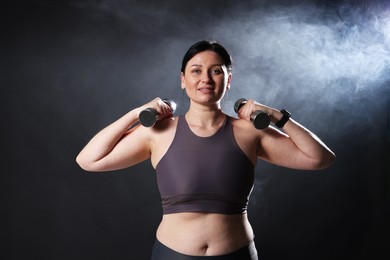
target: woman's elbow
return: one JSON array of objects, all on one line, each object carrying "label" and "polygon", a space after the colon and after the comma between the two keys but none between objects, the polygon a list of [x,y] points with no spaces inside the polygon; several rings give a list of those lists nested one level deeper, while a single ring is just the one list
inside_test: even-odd
[{"label": "woman's elbow", "polygon": [[330,151],[324,155],[313,165],[313,169],[316,170],[325,169],[331,166],[335,160],[336,158],[335,154],[332,152]]},{"label": "woman's elbow", "polygon": [[89,161],[82,157],[83,156],[78,155],[76,158],[76,162],[80,167],[82,169],[86,171],[92,172],[96,172],[100,171],[96,168],[96,164],[93,162]]}]

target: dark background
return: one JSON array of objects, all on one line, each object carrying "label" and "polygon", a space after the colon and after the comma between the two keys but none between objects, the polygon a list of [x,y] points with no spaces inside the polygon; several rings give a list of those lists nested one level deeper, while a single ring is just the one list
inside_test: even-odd
[{"label": "dark background", "polygon": [[75,162],[76,155],[95,133],[131,109],[159,96],[173,98],[179,105],[177,114],[184,113],[189,103],[181,92],[179,77],[181,58],[192,43],[204,39],[217,40],[228,48],[233,55],[234,67],[232,87],[223,102],[224,109],[234,117],[233,104],[240,97],[252,98],[267,105],[290,110],[294,118],[317,134],[337,155],[337,161],[327,170],[307,172],[281,168],[259,161],[248,214],[256,234],[256,243],[261,259],[389,259],[389,157],[390,11],[390,5],[384,1],[265,1],[201,0],[195,1],[77,0],[63,1],[37,0],[33,1],[15,1],[2,5],[3,26],[1,56],[2,121],[1,190],[3,200],[1,237],[3,241],[0,259],[148,259],[155,239],[155,230],[161,218],[160,200],[153,169],[148,161],[121,171],[101,173],[85,173]]}]

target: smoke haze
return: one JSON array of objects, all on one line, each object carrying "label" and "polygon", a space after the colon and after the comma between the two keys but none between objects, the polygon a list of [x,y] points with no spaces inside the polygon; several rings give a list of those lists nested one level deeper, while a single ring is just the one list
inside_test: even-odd
[{"label": "smoke haze", "polygon": [[7,201],[5,211],[7,220],[5,234],[8,239],[5,254],[11,259],[40,258],[45,259],[148,259],[155,237],[155,229],[161,219],[161,206],[153,169],[148,162],[114,173],[94,174],[83,172],[74,161],[76,155],[95,133],[133,108],[159,96],[173,99],[178,103],[177,114],[185,113],[189,101],[180,88],[180,67],[182,57],[190,45],[202,39],[216,40],[225,46],[233,56],[233,83],[222,104],[227,113],[234,116],[233,104],[240,97],[252,98],[271,107],[288,109],[295,119],[314,132],[336,153],[337,159],[333,166],[323,171],[311,173],[286,169],[260,161],[256,169],[256,181],[249,208],[249,216],[256,234],[256,244],[265,259],[381,259],[385,249],[384,184],[389,156],[390,84],[390,6],[388,1],[338,0],[267,1],[205,0],[192,1],[84,0],[56,1],[52,0],[12,1],[13,8],[5,8],[6,29],[2,60],[3,75],[0,80],[6,92],[3,96],[6,115],[3,128],[6,153],[2,170]]},{"label": "smoke haze", "polygon": [[[151,44],[140,49],[136,37],[130,47],[138,46],[141,51],[128,56],[135,61],[143,60],[151,64],[150,68],[157,77],[141,83],[147,87],[142,89],[150,94],[144,95],[152,97],[161,92],[162,86],[158,86],[155,82],[164,82],[164,92],[182,101],[179,85],[179,66],[182,56],[190,44],[201,39],[210,39],[219,41],[232,52],[234,63],[234,73],[232,88],[224,103],[224,108],[233,115],[233,104],[238,97],[248,97],[272,106],[290,106],[300,115],[311,106],[326,110],[340,102],[352,103],[359,97],[364,97],[369,101],[388,98],[382,93],[389,80],[390,38],[390,14],[386,5],[378,1],[356,4],[347,1],[330,4],[323,4],[307,1],[296,4],[287,4],[282,1],[276,2],[272,5],[265,5],[265,2],[252,2],[239,4],[233,1],[215,1],[215,6],[226,4],[217,17],[209,8],[200,15],[201,10],[190,4],[163,2],[151,4],[127,1],[101,1],[97,4],[93,1],[74,1],[73,6],[86,10],[93,19],[113,20],[126,30],[150,37]],[[161,41],[154,42],[152,34],[167,34]],[[132,62],[122,62],[123,68],[136,67]],[[161,66],[169,66],[170,71],[161,72]],[[145,79],[142,71],[136,71],[138,77]],[[186,14],[190,10],[196,14],[190,17]],[[377,100],[379,104],[386,100]],[[197,15],[203,19],[196,19]]]}]

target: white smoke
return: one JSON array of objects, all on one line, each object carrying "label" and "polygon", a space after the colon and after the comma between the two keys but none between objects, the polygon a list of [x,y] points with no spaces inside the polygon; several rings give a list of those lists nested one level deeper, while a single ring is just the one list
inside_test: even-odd
[{"label": "white smoke", "polygon": [[228,26],[219,25],[213,28],[215,37],[229,44],[235,57],[235,74],[238,79],[235,84],[240,95],[257,98],[265,102],[283,99],[287,101],[293,99],[298,102],[321,102],[331,104],[352,99],[357,95],[365,95],[382,87],[390,78],[390,11],[379,7],[363,10],[359,7],[346,6],[335,9],[323,9],[312,6],[297,6],[295,7],[276,7],[269,10],[263,10],[245,11],[236,22]]},{"label": "white smoke", "polygon": [[[115,21],[125,32],[130,32],[128,41],[139,44],[143,43],[143,51],[134,54],[135,60],[142,59],[145,64],[165,64],[174,70],[179,67],[182,55],[192,43],[205,38],[217,40],[229,49],[233,55],[234,65],[232,88],[224,102],[227,112],[233,114],[233,102],[240,97],[253,98],[260,102],[276,107],[287,106],[302,114],[302,105],[321,107],[325,110],[341,101],[351,103],[362,97],[380,99],[386,98],[383,91],[389,81],[390,51],[390,10],[385,4],[365,3],[360,5],[342,4],[335,6],[305,3],[300,5],[284,4],[280,0],[267,5],[264,1],[224,1],[225,5],[218,5],[218,12],[205,2],[183,4],[179,1],[160,2],[118,1],[113,2],[105,0],[97,1],[73,1],[72,5],[89,11],[89,15],[104,21]],[[137,72],[144,85],[157,87],[144,89],[151,96],[156,95],[156,91],[166,88],[171,95],[181,96],[178,79],[179,71],[168,74],[157,65],[154,77],[150,77],[150,68],[146,70],[147,76]],[[156,76],[165,86],[156,86]],[[138,68],[139,64],[133,66]]]}]

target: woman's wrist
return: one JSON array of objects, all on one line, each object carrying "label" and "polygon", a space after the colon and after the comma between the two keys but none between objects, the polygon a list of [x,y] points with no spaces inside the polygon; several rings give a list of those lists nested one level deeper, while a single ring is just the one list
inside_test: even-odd
[{"label": "woman's wrist", "polygon": [[276,123],[277,122],[282,118],[283,114],[278,110],[274,108],[259,104],[257,108],[259,110],[263,111],[269,115],[272,123]]},{"label": "woman's wrist", "polygon": [[275,123],[279,121],[282,116],[282,115],[279,110],[275,109],[276,108],[271,108],[270,111],[270,115],[269,113],[272,123]]}]

